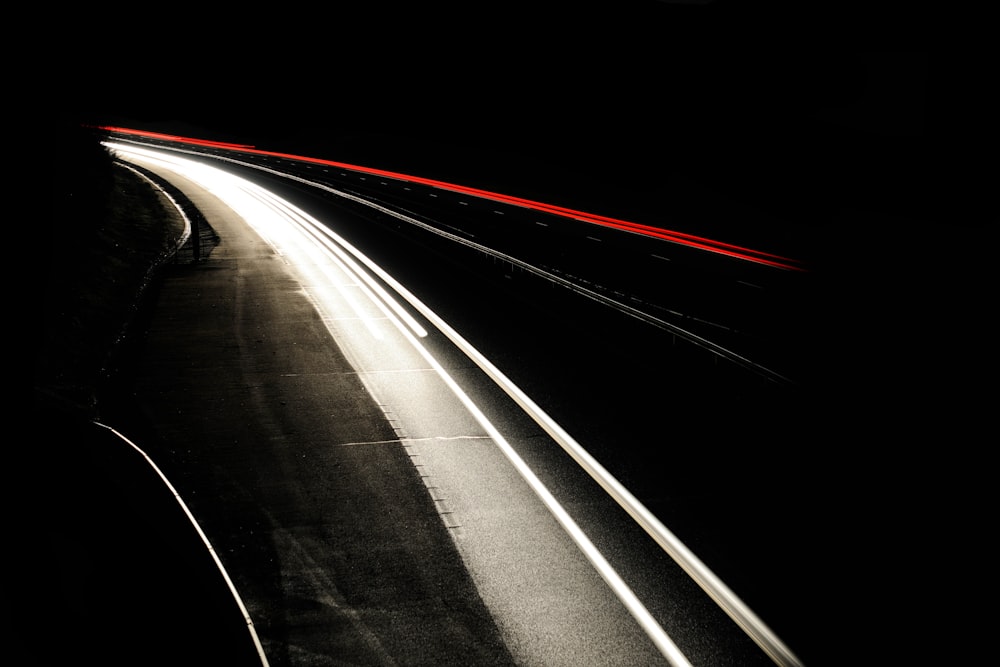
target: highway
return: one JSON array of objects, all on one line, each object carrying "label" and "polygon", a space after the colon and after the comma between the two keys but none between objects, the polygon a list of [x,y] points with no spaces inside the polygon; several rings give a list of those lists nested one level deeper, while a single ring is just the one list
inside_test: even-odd
[{"label": "highway", "polygon": [[[199,209],[215,210],[217,196],[244,221],[273,252],[293,278],[284,280],[278,299],[304,295],[297,310],[313,308],[363,389],[389,431],[357,442],[396,442],[420,476],[514,662],[521,664],[801,664],[822,664],[823,627],[803,617],[821,618],[828,589],[803,587],[798,573],[827,564],[814,549],[823,527],[801,525],[803,507],[822,520],[827,488],[787,470],[788,448],[810,424],[810,272],[794,259],[698,239],[683,238],[609,219],[413,177],[246,149],[113,131],[114,149],[183,189]],[[270,390],[250,388],[259,410],[280,423],[275,438],[304,430],[326,430],[312,385],[302,384],[292,395],[315,408],[275,417]],[[181,177],[157,155],[141,155],[140,144],[156,148],[186,165],[218,167],[258,184],[227,196]],[[322,494],[321,473],[296,466],[279,476],[294,488],[278,495]],[[285,526],[282,561],[317,548]],[[369,649],[388,665],[398,648],[375,629]],[[237,223],[211,220],[224,239],[207,261],[223,255]],[[262,367],[253,371],[263,387],[272,384]],[[278,342],[285,321],[267,325]],[[278,653],[295,664],[287,645]],[[287,347],[286,360],[303,362]]]},{"label": "highway", "polygon": [[456,184],[320,159],[221,146],[185,143],[183,149],[217,157],[233,166],[252,165],[257,177],[277,176],[304,185],[334,201],[361,206],[370,214],[377,212],[405,223],[406,232],[424,232],[421,243],[436,242],[449,254],[465,251],[511,265],[511,270],[533,274],[549,284],[562,286],[681,338],[760,375],[783,383],[802,384],[809,374],[800,341],[810,323],[807,299],[812,286],[807,265],[800,259],[653,226]]}]

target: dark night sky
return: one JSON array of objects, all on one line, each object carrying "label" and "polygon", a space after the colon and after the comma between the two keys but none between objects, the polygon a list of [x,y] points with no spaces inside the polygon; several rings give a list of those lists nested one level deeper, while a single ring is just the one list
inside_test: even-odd
[{"label": "dark night sky", "polygon": [[582,143],[600,149],[640,138],[660,146],[682,133],[701,141],[742,130],[740,123],[766,123],[771,130],[807,122],[818,108],[839,106],[865,95],[866,65],[851,48],[886,48],[876,39],[834,41],[831,36],[855,21],[847,36],[866,36],[862,18],[773,8],[765,3],[673,3],[660,0],[625,0],[611,3],[454,4],[443,7],[421,3],[366,3],[320,11],[283,2],[280,9],[211,17],[172,5],[151,16],[117,15],[99,17],[92,42],[76,50],[65,49],[72,87],[68,102],[88,112],[121,114],[143,120],[188,121],[259,136],[320,131],[335,134],[364,130],[463,144],[501,144],[517,150],[559,151]]},{"label": "dark night sky", "polygon": [[[994,185],[980,166],[985,152],[985,100],[995,73],[977,51],[949,49],[956,37],[974,48],[976,19],[938,5],[928,10],[911,3],[885,10],[818,3],[721,2],[678,4],[656,0],[617,0],[613,2],[457,3],[444,7],[423,3],[298,6],[293,2],[240,8],[222,16],[172,3],[133,13],[63,16],[75,34],[46,34],[34,45],[42,53],[49,46],[51,75],[38,79],[63,118],[213,135],[204,138],[245,141],[261,147],[438,177],[615,215],[635,206],[636,219],[813,260],[830,275],[829,306],[822,309],[839,341],[858,352],[848,401],[870,392],[874,412],[890,414],[900,425],[945,414],[960,401],[981,401],[978,389],[963,391],[967,378],[981,375],[981,351],[992,348],[986,316],[993,301],[990,229],[995,223]],[[711,207],[722,200],[734,205],[719,216]]]},{"label": "dark night sky", "polygon": [[292,3],[218,16],[172,4],[150,15],[119,14],[72,17],[82,43],[59,42],[64,82],[51,85],[70,117],[245,141],[261,147],[422,173],[477,185],[525,189],[521,195],[569,190],[576,184],[591,194],[603,183],[618,200],[650,201],[674,196],[690,182],[800,227],[804,218],[825,225],[845,207],[890,211],[896,217],[930,216],[929,182],[955,144],[940,118],[949,63],[925,49],[931,17],[909,7],[906,12],[824,9],[822,3],[688,2],[628,0],[590,3],[361,3],[320,8]]}]

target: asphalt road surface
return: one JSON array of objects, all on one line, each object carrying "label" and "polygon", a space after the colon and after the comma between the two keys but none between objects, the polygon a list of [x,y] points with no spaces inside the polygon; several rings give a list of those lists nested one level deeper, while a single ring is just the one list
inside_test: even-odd
[{"label": "asphalt road surface", "polygon": [[[142,442],[199,522],[243,600],[256,635],[270,664],[536,664],[543,665],[664,664],[666,659],[479,424],[420,359],[395,341],[364,344],[362,319],[319,313],[286,260],[233,210],[206,191],[164,171],[206,216],[220,240],[203,261],[170,265],[156,293],[134,376],[135,411],[121,428]],[[687,581],[688,593],[701,601],[674,611],[688,631],[687,649],[713,663],[720,654],[747,664],[769,664],[763,654]],[[690,611],[700,605],[702,623],[722,627],[726,640],[706,639]],[[521,424],[519,438],[530,441],[540,434]],[[246,649],[250,638],[236,633],[237,642]]]}]

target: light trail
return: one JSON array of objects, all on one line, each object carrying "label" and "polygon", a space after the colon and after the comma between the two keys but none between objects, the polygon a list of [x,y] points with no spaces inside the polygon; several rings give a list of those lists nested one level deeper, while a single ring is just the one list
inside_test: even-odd
[{"label": "light trail", "polygon": [[290,159],[307,163],[325,165],[388,178],[398,181],[410,182],[530,209],[580,221],[656,238],[693,248],[780,269],[804,272],[805,268],[800,261],[779,255],[691,234],[633,222],[504,194],[418,176],[324,159],[258,149],[248,145],[212,141],[154,132],[110,126],[97,128],[104,131],[235,151],[266,156]]},{"label": "light trail", "polygon": [[[190,165],[198,166],[193,173],[212,176],[260,200],[267,201],[272,209],[286,212],[275,222],[295,225],[310,240],[319,244],[349,267],[349,272],[364,284],[377,285],[372,276],[376,276],[429,321],[483,371],[574,459],[657,543],[779,667],[801,667],[801,662],[753,611],[584,448],[492,363],[434,312],[379,266],[328,227],[298,208],[250,182],[221,170],[162,152],[108,143],[118,153],[150,154],[181,170]],[[367,294],[433,368],[495,442],[631,613],[671,665],[682,666],[690,664],[663,629],[558,502],[479,409],[414,334],[413,326],[403,322],[404,309],[384,289],[372,290]]]},{"label": "light trail", "polygon": [[[357,260],[342,264],[350,277],[362,285],[372,280],[358,263],[375,270],[380,277],[389,279],[395,290],[404,289],[367,257],[320,222],[288,202],[250,182],[213,167],[198,164],[186,159],[157,152],[111,144],[111,148],[125,160],[129,154],[156,159],[169,168],[205,186],[238,212],[252,217],[246,221],[256,230],[267,230],[265,240],[284,256],[289,256],[292,244],[323,248],[330,260],[342,261],[347,253]],[[483,412],[422,343],[411,325],[396,315],[403,309],[385,290],[376,293],[373,289],[366,294],[382,310],[415,350],[429,365],[495,443],[599,574],[669,663],[675,667],[692,667],[688,660],[613,567]],[[439,322],[443,321],[421,303],[419,311]],[[246,197],[266,204],[261,207],[247,207]],[[322,310],[330,311],[330,307],[319,304]],[[416,298],[406,292],[407,300]]]}]

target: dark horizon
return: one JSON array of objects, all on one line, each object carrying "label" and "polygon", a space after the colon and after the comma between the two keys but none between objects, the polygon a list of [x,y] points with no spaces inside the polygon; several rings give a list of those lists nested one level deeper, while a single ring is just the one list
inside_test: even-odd
[{"label": "dark horizon", "polygon": [[[776,250],[815,254],[814,238],[826,236],[844,209],[867,210],[891,218],[929,220],[939,205],[927,183],[941,167],[936,157],[947,149],[931,122],[928,60],[920,54],[870,54],[814,53],[794,61],[772,55],[745,57],[739,64],[724,56],[693,65],[670,82],[676,97],[688,101],[678,109],[654,90],[634,90],[618,81],[616,97],[598,83],[588,99],[584,82],[565,96],[524,92],[507,100],[502,86],[492,93],[475,88],[436,96],[425,91],[395,115],[360,91],[343,108],[325,117],[325,105],[293,105],[245,112],[215,95],[212,103],[182,108],[134,106],[88,115],[92,122],[254,145],[261,149],[328,159],[407,173],[569,205],[599,213],[637,216],[643,221],[708,234],[735,235],[734,242],[777,244]],[[480,109],[464,117],[442,110],[457,106]],[[531,105],[533,114],[517,114],[520,105]],[[530,80],[540,90],[540,77]]]},{"label": "dark horizon", "polygon": [[75,50],[62,99],[66,116],[78,120],[187,134],[188,130],[259,147],[432,177],[704,233],[752,245],[757,238],[779,250],[834,257],[855,245],[858,232],[882,251],[913,230],[928,238],[947,230],[970,231],[982,225],[967,196],[983,183],[958,157],[975,132],[972,125],[953,120],[976,66],[958,55],[922,49],[944,20],[912,7],[906,11],[788,7],[778,3],[697,3],[632,0],[612,6],[551,3],[544,14],[533,4],[454,15],[444,9],[414,6],[389,10],[358,6],[327,17],[292,6],[266,17],[194,21],[181,10],[140,25],[123,16],[102,17],[94,33],[106,36]]}]

